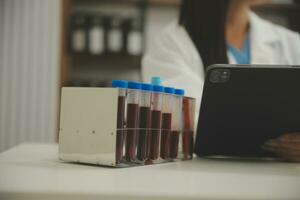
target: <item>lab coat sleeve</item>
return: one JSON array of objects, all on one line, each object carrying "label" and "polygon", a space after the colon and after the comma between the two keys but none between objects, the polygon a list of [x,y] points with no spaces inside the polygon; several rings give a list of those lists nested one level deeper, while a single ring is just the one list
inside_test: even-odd
[{"label": "lab coat sleeve", "polygon": [[291,31],[282,27],[278,26],[276,26],[277,34],[279,35],[281,43],[281,51],[282,51],[281,55],[284,55],[285,59],[285,62],[282,64],[295,65],[300,65],[300,37],[299,33]]},{"label": "lab coat sleeve", "polygon": [[156,39],[145,55],[142,61],[142,77],[144,82],[149,82],[152,76],[160,76],[163,80],[163,85],[178,88],[183,88],[186,92],[186,96],[194,97],[196,99],[195,127],[197,127],[200,107],[204,82],[204,68],[199,54],[184,28],[174,24],[165,29]]},{"label": "lab coat sleeve", "polygon": [[[162,77],[163,81],[163,85],[172,87],[181,88],[186,91],[186,96],[188,96],[196,98],[196,110],[198,111],[200,107],[200,101],[201,99],[204,81],[204,72],[202,63],[200,58],[188,36],[181,30],[169,30],[165,31],[157,38],[155,42],[149,49],[145,55],[142,61],[142,75],[143,81],[148,82],[152,76],[158,76]],[[172,33],[168,32],[172,31]]]},{"label": "lab coat sleeve", "polygon": [[296,40],[294,44],[296,46],[294,46],[295,51],[294,60],[295,58],[294,63],[295,65],[299,65],[300,67],[300,34],[297,34],[296,36]]}]

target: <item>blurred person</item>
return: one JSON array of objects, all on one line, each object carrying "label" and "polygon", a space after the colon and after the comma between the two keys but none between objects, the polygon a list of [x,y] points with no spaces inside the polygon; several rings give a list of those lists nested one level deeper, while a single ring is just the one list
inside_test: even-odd
[{"label": "blurred person", "polygon": [[[163,77],[165,85],[170,85],[187,90],[187,95],[197,99],[197,110],[199,110],[205,74],[205,70],[209,65],[220,63],[224,64],[228,63],[233,64],[267,64],[290,65],[300,65],[300,38],[299,34],[278,25],[272,23],[261,18],[251,11],[251,7],[271,2],[268,0],[183,0],[181,6],[179,20],[173,22],[167,26],[157,38],[155,42],[146,53],[142,62],[142,76],[144,81],[148,81],[153,76],[159,76]],[[281,137],[267,142],[266,148],[277,153],[290,161],[300,161],[300,133],[295,133],[291,134],[287,133]]]}]

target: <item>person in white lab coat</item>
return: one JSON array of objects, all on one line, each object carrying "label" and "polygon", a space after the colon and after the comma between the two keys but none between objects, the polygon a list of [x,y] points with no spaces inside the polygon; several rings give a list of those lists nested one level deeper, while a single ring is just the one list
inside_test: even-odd
[{"label": "person in white lab coat", "polygon": [[[251,11],[251,7],[268,2],[268,0],[183,0],[181,7],[179,19],[169,24],[158,36],[145,55],[142,61],[142,76],[143,80],[148,82],[152,76],[159,76],[163,78],[165,86],[166,85],[185,89],[187,95],[197,99],[197,110],[199,110],[203,84],[204,84],[205,69],[210,65],[219,63],[242,64],[269,64],[292,65],[300,65],[300,38],[299,34],[263,19],[258,16]],[[299,134],[289,134],[268,143],[270,147],[281,148],[284,155],[294,161],[300,161],[300,141]],[[290,149],[298,148],[298,153],[297,157],[287,153]],[[296,136],[299,142],[290,146],[290,141],[295,139]]]}]

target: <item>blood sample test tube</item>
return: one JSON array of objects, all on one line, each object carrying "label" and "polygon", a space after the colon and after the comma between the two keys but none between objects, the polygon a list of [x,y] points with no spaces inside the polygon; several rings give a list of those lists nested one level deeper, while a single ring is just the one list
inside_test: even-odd
[{"label": "blood sample test tube", "polygon": [[117,164],[121,162],[123,158],[125,137],[125,133],[124,129],[125,125],[125,120],[126,100],[126,95],[127,91],[128,83],[127,81],[119,80],[113,80],[112,82],[112,86],[113,88],[117,88],[119,89],[117,114],[117,126],[116,145],[116,162]]},{"label": "blood sample test tube", "polygon": [[193,153],[194,134],[194,130],[195,110],[195,99],[188,97],[183,97],[183,126],[182,141],[183,159],[185,160],[192,159]]},{"label": "blood sample test tube", "polygon": [[151,123],[151,95],[153,87],[151,84],[143,84],[141,85],[142,89],[140,98],[139,111],[139,125],[138,138],[137,157],[139,161],[143,161],[146,160],[147,156],[147,140]]},{"label": "blood sample test tube", "polygon": [[137,146],[137,133],[139,125],[139,105],[141,89],[141,84],[136,82],[128,82],[127,99],[127,109],[126,120],[127,124],[126,129],[126,135],[125,154],[125,158],[127,162],[132,162],[136,160]]},{"label": "blood sample test tube", "polygon": [[165,94],[164,92],[162,111],[162,123],[160,150],[160,157],[164,159],[169,159],[170,153],[170,137],[172,121],[173,101],[175,90],[174,88],[166,87],[164,89]]},{"label": "blood sample test tube", "polygon": [[175,159],[176,159],[178,155],[179,147],[180,134],[182,134],[182,122],[183,116],[182,107],[184,92],[184,90],[179,89],[175,89],[174,102],[174,106],[172,126],[171,136],[170,143],[170,158]]},{"label": "blood sample test tube", "polygon": [[149,159],[154,160],[159,159],[160,142],[161,126],[162,108],[163,97],[164,87],[159,85],[153,85],[152,99],[151,118],[151,129],[149,138],[148,142],[149,148]]}]

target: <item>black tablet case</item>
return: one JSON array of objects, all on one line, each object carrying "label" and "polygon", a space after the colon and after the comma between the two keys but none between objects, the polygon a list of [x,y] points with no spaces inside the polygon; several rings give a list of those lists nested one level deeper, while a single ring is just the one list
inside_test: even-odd
[{"label": "black tablet case", "polygon": [[[300,131],[300,68],[288,66],[277,67],[263,66],[238,66],[218,65],[209,68],[206,75],[199,117],[195,149],[195,153],[199,156],[217,155],[249,157],[263,157],[276,156],[260,148],[266,140],[277,137],[284,133]],[[227,69],[230,73],[230,77],[226,82],[220,83],[214,83],[210,80],[212,72],[219,69]]]}]

